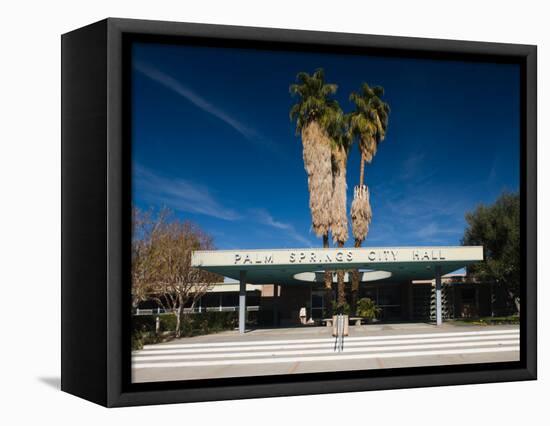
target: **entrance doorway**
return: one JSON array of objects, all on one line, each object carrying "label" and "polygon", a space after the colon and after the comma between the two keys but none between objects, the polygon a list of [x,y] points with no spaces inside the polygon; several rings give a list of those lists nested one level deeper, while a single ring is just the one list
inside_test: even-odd
[{"label": "entrance doorway", "polygon": [[401,319],[401,300],[402,302],[401,286],[397,284],[384,283],[380,285],[369,285],[364,287],[360,287],[359,294],[359,298],[370,298],[381,310],[379,317],[380,320],[387,321],[397,320]]},{"label": "entrance doorway", "polygon": [[311,290],[311,317],[314,321],[323,319],[324,305],[324,294],[325,294],[324,290]]}]

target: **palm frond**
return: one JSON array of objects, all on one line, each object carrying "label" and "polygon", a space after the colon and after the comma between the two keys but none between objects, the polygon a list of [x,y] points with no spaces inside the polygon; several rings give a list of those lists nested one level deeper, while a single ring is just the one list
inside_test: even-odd
[{"label": "palm frond", "polygon": [[366,161],[370,162],[377,151],[377,146],[379,142],[385,139],[389,118],[390,107],[381,98],[384,93],[383,87],[379,86],[370,87],[367,83],[362,83],[360,93],[352,92],[349,99],[356,106],[350,117],[349,132],[351,136],[359,141],[358,146]]},{"label": "palm frond", "polygon": [[351,210],[352,232],[355,240],[361,242],[365,240],[367,236],[372,218],[372,212],[370,204],[370,196],[368,188],[364,186],[364,190],[360,190],[360,194],[352,200]]},{"label": "palm frond", "polygon": [[341,110],[336,100],[330,97],[336,93],[338,86],[335,84],[325,82],[325,75],[323,69],[316,69],[312,75],[305,72],[299,72],[296,77],[296,83],[291,84],[289,87],[290,94],[298,98],[296,103],[291,107],[290,117],[291,121],[296,121],[296,130],[298,134],[303,128],[308,123],[314,120],[318,122],[327,132],[332,123],[338,116]]}]

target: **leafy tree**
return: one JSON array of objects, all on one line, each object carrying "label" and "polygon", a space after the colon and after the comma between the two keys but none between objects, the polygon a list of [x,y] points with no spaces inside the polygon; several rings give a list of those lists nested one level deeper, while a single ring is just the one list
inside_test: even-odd
[{"label": "leafy tree", "polygon": [[468,268],[468,277],[478,281],[492,281],[499,285],[504,287],[508,295],[515,305],[517,312],[520,312],[520,201],[518,193],[504,193],[491,205],[480,205],[472,212],[465,214],[468,225],[462,240],[462,245],[483,245],[485,261],[469,266]]},{"label": "leafy tree", "polygon": [[134,307],[142,300],[152,300],[169,312],[175,314],[175,335],[180,338],[182,325],[186,313],[185,306],[193,309],[200,298],[211,288],[213,284],[222,280],[218,275],[191,267],[191,253],[196,250],[213,249],[212,238],[191,222],[174,219],[168,210],[163,210],[157,215],[134,208],[133,215],[132,262],[132,294]]},{"label": "leafy tree", "polygon": [[154,219],[152,210],[144,211],[132,206],[132,265],[131,269],[132,277],[132,307],[137,308],[140,302],[148,300],[153,290],[154,278],[155,270],[152,263],[154,246],[152,245],[153,236],[156,232],[155,225],[163,222],[167,212],[164,210],[159,213],[158,218]]}]

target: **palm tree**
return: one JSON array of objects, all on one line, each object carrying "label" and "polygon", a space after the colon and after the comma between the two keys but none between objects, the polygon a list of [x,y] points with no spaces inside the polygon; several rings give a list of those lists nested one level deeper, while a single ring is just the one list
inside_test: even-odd
[{"label": "palm tree", "polygon": [[[384,94],[384,89],[380,86],[370,87],[367,83],[363,83],[360,92],[351,94],[350,99],[355,105],[355,111],[350,114],[349,121],[349,134],[351,138],[357,139],[361,156],[359,185],[354,188],[354,198],[351,208],[352,230],[355,241],[354,247],[360,247],[367,235],[372,217],[368,189],[364,182],[364,172],[365,162],[370,163],[377,151],[378,145],[385,138],[390,110],[389,105],[380,99]],[[359,273],[356,269],[352,274],[352,305],[355,310],[359,285]]]},{"label": "palm tree", "polygon": [[[334,127],[330,132],[333,138],[332,155],[333,191],[331,203],[331,231],[334,243],[339,247],[343,247],[348,238],[347,197],[347,187],[346,174],[348,155],[351,142],[348,130],[348,116],[341,114],[338,120],[335,120]],[[337,292],[338,296],[337,301],[338,306],[342,307],[346,301],[345,296],[345,270],[338,270],[337,275]]]},{"label": "palm tree", "polygon": [[[319,237],[323,236],[323,248],[329,248],[329,233],[331,221],[332,178],[332,147],[333,141],[329,133],[334,128],[334,124],[342,114],[341,109],[337,101],[330,97],[337,92],[337,85],[326,83],[323,69],[318,69],[311,75],[304,72],[297,73],[296,82],[290,86],[290,93],[298,98],[290,111],[290,119],[296,122],[296,133],[301,135],[303,150],[304,167],[308,177],[309,203],[311,214],[313,232]],[[325,271],[325,286],[328,291],[332,284],[332,276],[329,271]]]}]

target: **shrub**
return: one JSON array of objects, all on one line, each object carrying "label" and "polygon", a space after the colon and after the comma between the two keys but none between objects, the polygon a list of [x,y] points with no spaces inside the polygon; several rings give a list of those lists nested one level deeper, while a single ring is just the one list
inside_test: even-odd
[{"label": "shrub", "polygon": [[[186,337],[217,332],[234,328],[237,323],[237,312],[205,312],[198,314],[184,315],[181,325],[181,336]],[[137,349],[145,343],[155,343],[156,315],[141,315],[132,317],[132,347]],[[177,321],[176,316],[171,313],[159,315],[160,319],[160,332],[175,332]]]},{"label": "shrub", "polygon": [[466,318],[455,319],[456,322],[465,324],[474,325],[511,325],[520,324],[519,316],[515,315],[510,315],[512,316],[492,317]]},{"label": "shrub", "polygon": [[[181,332],[181,336],[184,337],[188,337],[193,335],[193,322],[190,318],[186,317],[184,317],[182,323],[180,324]],[[176,330],[175,329],[175,322],[171,330],[172,331]]]},{"label": "shrub", "polygon": [[338,304],[335,300],[332,303],[332,310],[334,314],[338,314],[349,315],[351,311],[350,305],[347,303]]},{"label": "shrub", "polygon": [[177,320],[176,315],[170,313],[168,314],[164,314],[160,315],[160,331],[175,331]]},{"label": "shrub", "polygon": [[375,319],[382,310],[376,306],[373,300],[369,298],[363,298],[358,301],[357,306],[357,315],[365,318],[369,320]]},{"label": "shrub", "polygon": [[146,332],[155,330],[155,323],[156,319],[155,316],[149,315],[141,315],[137,316],[132,316],[132,329],[135,331]]},{"label": "shrub", "polygon": [[134,331],[132,332],[131,341],[131,349],[134,350],[139,350],[143,348],[144,342],[144,333],[139,331]]},{"label": "shrub", "polygon": [[234,312],[207,312],[200,314],[196,314],[192,316],[193,322],[198,325],[198,329],[202,331],[202,335],[210,332],[215,332],[234,328],[237,322],[237,317],[238,313]]}]

